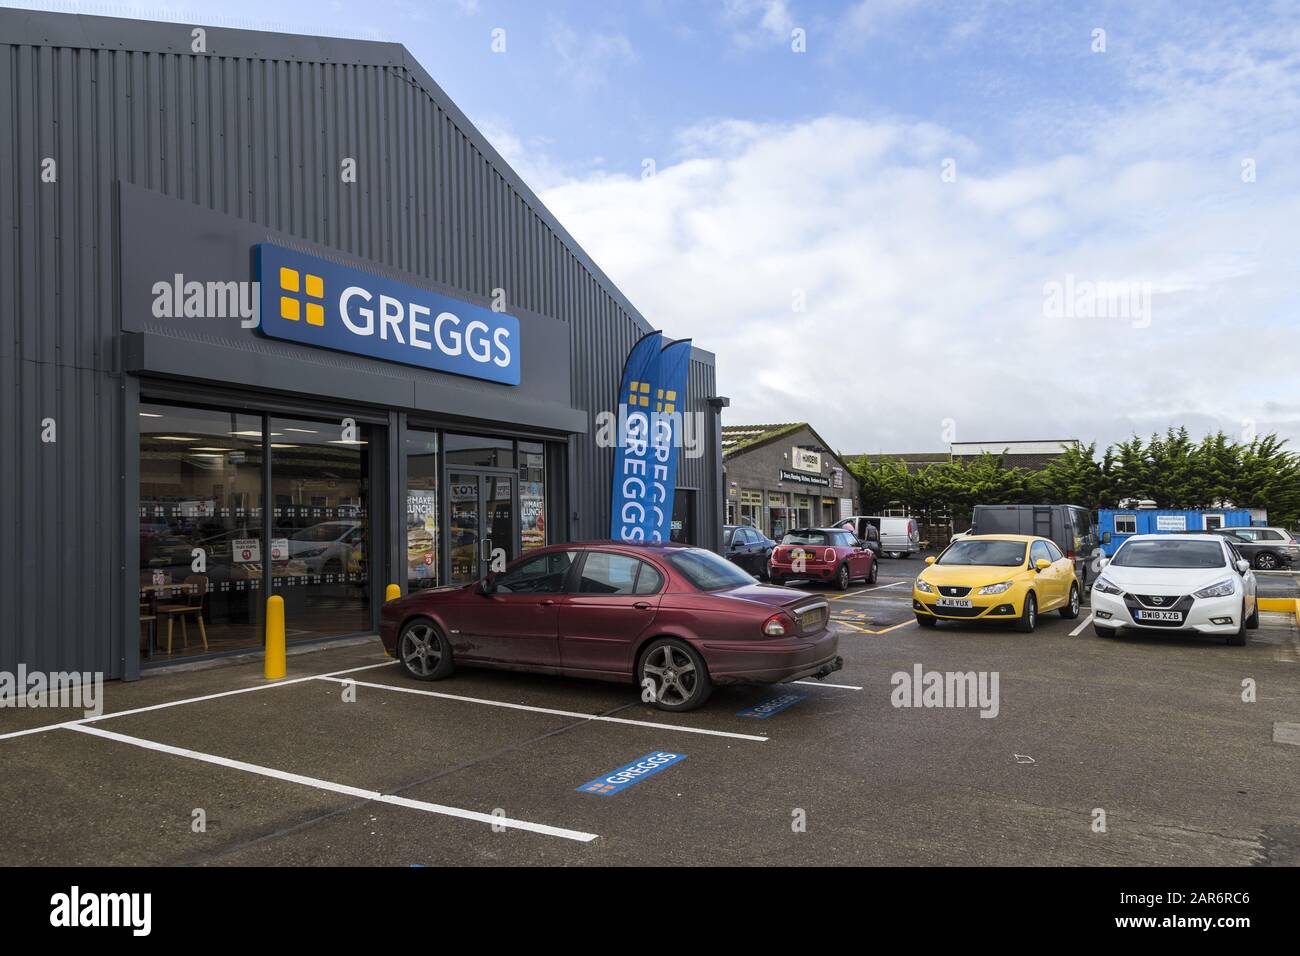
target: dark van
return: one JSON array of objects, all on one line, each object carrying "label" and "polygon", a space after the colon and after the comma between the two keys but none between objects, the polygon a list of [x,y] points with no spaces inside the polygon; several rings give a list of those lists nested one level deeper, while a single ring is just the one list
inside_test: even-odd
[{"label": "dark van", "polygon": [[975,505],[972,516],[971,534],[1011,534],[1034,535],[1050,539],[1074,562],[1076,576],[1084,590],[1088,585],[1089,561],[1098,544],[1095,525],[1090,511],[1078,505],[1043,504],[1039,505]]}]

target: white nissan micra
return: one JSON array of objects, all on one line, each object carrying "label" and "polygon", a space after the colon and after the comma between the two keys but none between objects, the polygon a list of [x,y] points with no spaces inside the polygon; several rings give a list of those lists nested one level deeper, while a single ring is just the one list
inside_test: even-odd
[{"label": "white nissan micra", "polygon": [[1227,541],[1206,535],[1152,534],[1129,537],[1110,560],[1102,559],[1101,573],[1091,589],[1094,629],[1099,637],[1116,637],[1122,629],[1175,632],[1225,636],[1231,645],[1245,645],[1247,629],[1258,628],[1257,585],[1249,563],[1239,556]]}]

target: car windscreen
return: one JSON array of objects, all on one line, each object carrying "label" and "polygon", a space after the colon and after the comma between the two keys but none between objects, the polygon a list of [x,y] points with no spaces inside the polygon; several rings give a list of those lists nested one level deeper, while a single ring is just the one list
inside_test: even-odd
[{"label": "car windscreen", "polygon": [[789,532],[783,536],[781,543],[785,545],[801,545],[824,546],[833,543],[827,534],[822,531],[802,530]]},{"label": "car windscreen", "polygon": [[1226,564],[1222,545],[1216,541],[1201,541],[1179,540],[1155,541],[1151,540],[1139,541],[1129,540],[1119,549],[1110,563],[1118,567],[1177,569],[1205,569],[1222,567]]},{"label": "car windscreen", "polygon": [[736,565],[712,552],[701,549],[672,550],[667,555],[668,562],[697,589],[708,591],[753,584],[755,579]]},{"label": "car windscreen", "polygon": [[1024,542],[968,538],[957,541],[950,545],[938,559],[937,564],[946,565],[975,566],[1015,567],[1024,563],[1026,546]]}]

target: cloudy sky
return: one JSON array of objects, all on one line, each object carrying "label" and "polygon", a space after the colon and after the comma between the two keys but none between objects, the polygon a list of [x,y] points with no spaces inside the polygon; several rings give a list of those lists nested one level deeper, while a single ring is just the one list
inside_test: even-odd
[{"label": "cloudy sky", "polygon": [[[1206,2],[1078,3],[911,0],[624,0],[620,2],[369,0],[365,3],[232,0],[214,17],[209,4],[42,3],[46,7],[396,40],[406,45],[656,327],[717,353],[719,390],[732,398],[727,422],[810,420],[831,444],[846,452],[943,450],[945,422],[958,441],[1071,437],[1105,443],[1173,425],[1243,436],[1274,431],[1300,443],[1300,3]],[[493,30],[504,30],[505,51],[493,52]]]}]

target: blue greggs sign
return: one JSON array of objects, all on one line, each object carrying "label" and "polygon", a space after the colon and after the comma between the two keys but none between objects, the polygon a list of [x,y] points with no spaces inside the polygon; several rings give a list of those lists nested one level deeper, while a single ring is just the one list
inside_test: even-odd
[{"label": "blue greggs sign", "polygon": [[520,384],[520,326],[517,317],[265,242],[255,247],[256,273],[260,286],[260,327],[263,334],[275,338],[511,385]]}]

